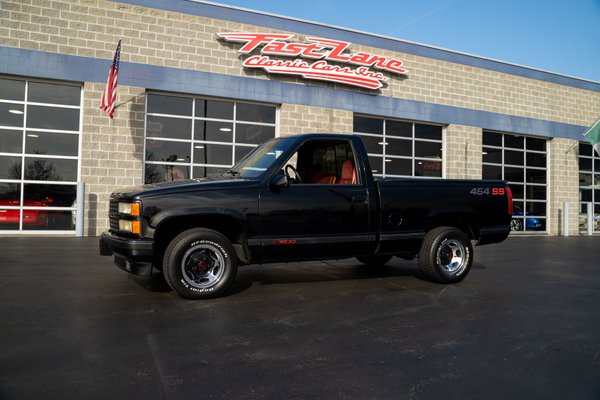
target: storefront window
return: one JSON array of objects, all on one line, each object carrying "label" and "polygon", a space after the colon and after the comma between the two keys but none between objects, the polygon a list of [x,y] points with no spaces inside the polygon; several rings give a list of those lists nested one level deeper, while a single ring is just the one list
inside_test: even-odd
[{"label": "storefront window", "polygon": [[385,177],[441,177],[443,156],[442,145],[442,127],[440,126],[361,116],[354,116],[354,131],[361,136],[366,147],[374,176]]},{"label": "storefront window", "polygon": [[260,143],[275,137],[276,125],[276,106],[267,105],[149,93],[147,97],[147,110],[145,152],[145,183],[151,183],[192,178],[202,178],[223,173]]},{"label": "storefront window", "polygon": [[81,86],[47,82],[29,81],[0,77],[0,151],[0,232],[4,233],[16,231],[48,231],[69,232],[74,229],[74,205],[76,197],[76,186],[79,175],[79,155],[81,100]]},{"label": "storefront window", "polygon": [[483,179],[502,180],[507,180],[512,191],[514,202],[514,211],[511,223],[511,229],[516,232],[537,231],[546,231],[547,209],[547,164],[546,139],[509,134],[483,131]]},{"label": "storefront window", "polygon": [[593,212],[593,232],[600,232],[600,157],[589,143],[579,142],[579,183],[580,205],[579,226],[581,232],[588,232],[588,215],[589,210]]}]

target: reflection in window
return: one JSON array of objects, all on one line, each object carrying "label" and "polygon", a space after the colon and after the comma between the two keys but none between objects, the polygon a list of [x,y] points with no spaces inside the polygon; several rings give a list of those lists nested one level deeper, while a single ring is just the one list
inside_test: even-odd
[{"label": "reflection in window", "polygon": [[28,128],[50,129],[57,130],[77,131],[79,128],[79,109],[72,109],[51,107],[39,106],[28,106],[27,125]]},{"label": "reflection in window", "polygon": [[5,127],[22,127],[24,120],[24,106],[21,104],[4,103],[0,103],[0,126]]},{"label": "reflection in window", "polygon": [[24,101],[25,97],[25,81],[20,80],[8,79],[0,78],[0,88],[3,88],[0,92],[0,99],[5,100],[9,100]]},{"label": "reflection in window", "polygon": [[442,144],[442,127],[440,126],[384,119],[362,116],[354,116],[354,132],[361,136],[368,152],[373,174],[377,176],[441,177],[443,153]]},{"label": "reflection in window", "polygon": [[151,183],[190,178],[203,178],[225,172],[260,143],[275,137],[276,106],[207,99],[149,93],[147,97],[146,152],[144,182]]},{"label": "reflection in window", "polygon": [[70,231],[74,230],[72,206],[76,197],[76,184],[78,179],[81,100],[81,86],[60,84],[53,82],[40,82],[0,78],[0,232],[29,230],[52,231]]},{"label": "reflection in window", "polygon": [[53,155],[72,156],[76,157],[78,155],[79,139],[79,135],[67,133],[60,133],[36,131],[34,132],[26,132],[25,152],[29,154],[42,154]]},{"label": "reflection in window", "polygon": [[77,160],[49,158],[42,158],[26,157],[24,174],[25,180],[48,181],[66,181],[77,182]]},{"label": "reflection in window", "polygon": [[28,87],[28,102],[68,105],[75,106],[80,106],[80,87],[76,86],[68,86],[56,84],[37,82],[29,82]]}]

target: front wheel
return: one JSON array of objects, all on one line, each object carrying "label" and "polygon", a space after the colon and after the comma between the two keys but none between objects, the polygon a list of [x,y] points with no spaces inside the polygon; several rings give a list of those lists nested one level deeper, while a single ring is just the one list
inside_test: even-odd
[{"label": "front wheel", "polygon": [[206,229],[191,229],[181,233],[170,242],[166,249],[163,264],[163,270],[166,280],[171,288],[177,292],[182,298],[195,299],[211,298],[221,296],[229,287],[235,278],[237,271],[237,258],[229,240],[218,232]]},{"label": "front wheel", "polygon": [[453,227],[439,227],[433,229],[427,233],[423,241],[419,254],[419,262],[422,272],[434,281],[444,283],[453,283],[458,282],[465,278],[469,271],[472,265],[473,248],[471,242],[466,234],[462,231]]}]

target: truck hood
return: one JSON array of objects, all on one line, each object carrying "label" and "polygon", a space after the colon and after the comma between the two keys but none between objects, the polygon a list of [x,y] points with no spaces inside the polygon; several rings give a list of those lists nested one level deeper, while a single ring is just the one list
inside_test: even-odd
[{"label": "truck hood", "polygon": [[120,189],[114,192],[112,196],[118,198],[141,198],[165,194],[184,193],[189,191],[208,190],[223,190],[236,189],[256,185],[258,181],[238,178],[203,178],[201,179],[191,179],[142,185]]}]

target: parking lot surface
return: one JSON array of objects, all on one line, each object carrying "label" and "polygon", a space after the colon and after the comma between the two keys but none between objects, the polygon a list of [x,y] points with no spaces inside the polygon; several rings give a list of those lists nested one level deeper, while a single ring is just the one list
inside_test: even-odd
[{"label": "parking lot surface", "polygon": [[600,237],[516,237],[501,244],[475,248],[475,264],[465,281],[450,286],[431,283],[420,276],[416,262],[395,259],[383,268],[369,268],[353,260],[242,267],[228,297],[198,301],[181,300],[158,275],[150,279],[135,278],[116,268],[109,257],[98,256],[97,238],[0,238],[0,399],[50,398],[63,399],[408,399],[600,399]]}]

